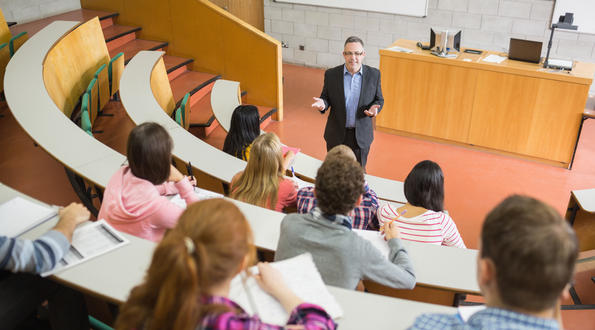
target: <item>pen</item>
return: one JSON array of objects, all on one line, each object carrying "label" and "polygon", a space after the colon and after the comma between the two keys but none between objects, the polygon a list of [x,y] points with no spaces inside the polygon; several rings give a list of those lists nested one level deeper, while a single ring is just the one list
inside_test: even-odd
[{"label": "pen", "polygon": [[291,168],[292,176],[295,177],[295,174],[293,166],[291,166]]},{"label": "pen", "polygon": [[404,210],[399,214],[395,217],[391,219],[391,223],[398,219],[408,211],[406,209]]},{"label": "pen", "polygon": [[193,179],[194,179],[192,167],[191,162],[189,161],[187,166],[186,166],[188,174],[192,180]]}]

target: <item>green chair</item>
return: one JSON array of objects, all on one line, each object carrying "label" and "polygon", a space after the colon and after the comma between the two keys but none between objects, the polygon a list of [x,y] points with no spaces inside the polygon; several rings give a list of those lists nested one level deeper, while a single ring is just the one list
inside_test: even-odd
[{"label": "green chair", "polygon": [[28,39],[27,32],[23,31],[10,39],[9,44],[10,56],[12,57],[14,54],[22,44],[24,44],[27,40]]},{"label": "green chair", "polygon": [[99,97],[99,93],[98,89],[97,78],[93,78],[89,84],[87,88],[85,93],[89,95],[89,109],[88,107],[91,123],[94,123],[98,113],[98,109],[99,103],[98,101]]},{"label": "green chair", "polygon": [[188,130],[190,126],[190,117],[189,119],[190,113],[190,105],[188,101],[191,94],[187,93],[184,97],[178,108],[174,113],[174,118],[178,124]]},{"label": "green chair", "polygon": [[2,92],[4,87],[4,76],[6,68],[7,65],[10,60],[10,55],[9,50],[8,43],[2,43],[4,44],[0,44],[0,92]]},{"label": "green chair", "polygon": [[97,102],[98,112],[97,110],[98,115],[102,115],[103,111],[102,110],[109,101],[111,97],[109,87],[110,89],[108,75],[107,64],[102,64],[99,68],[95,73],[93,77],[97,79],[97,85],[98,95]]},{"label": "green chair", "polygon": [[108,66],[108,73],[109,85],[110,97],[113,97],[115,93],[119,90],[119,84],[121,76],[123,72],[125,63],[124,60],[124,53],[120,52],[112,58],[110,60]]},{"label": "green chair", "polygon": [[113,328],[109,326],[98,320],[90,315],[87,317],[89,318],[89,322],[91,329],[96,330],[113,330]]},{"label": "green chair", "polygon": [[89,110],[88,112],[90,100],[88,91],[84,93],[81,105],[81,127],[85,132],[91,136],[93,136],[92,128],[92,124],[89,115]]}]

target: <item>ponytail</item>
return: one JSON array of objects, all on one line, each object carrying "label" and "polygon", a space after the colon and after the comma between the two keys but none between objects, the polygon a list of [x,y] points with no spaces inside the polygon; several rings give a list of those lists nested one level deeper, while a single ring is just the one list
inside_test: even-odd
[{"label": "ponytail", "polygon": [[254,260],[254,248],[252,244],[252,233],[246,220],[237,207],[230,202],[222,199],[212,199],[192,204],[181,216],[177,226],[168,232],[154,251],[153,258],[143,283],[132,290],[127,301],[122,307],[115,325],[115,329],[195,329],[205,314],[218,313],[228,308],[218,305],[203,305],[203,298],[208,296],[212,287],[230,278],[236,274],[244,258],[248,255]]}]

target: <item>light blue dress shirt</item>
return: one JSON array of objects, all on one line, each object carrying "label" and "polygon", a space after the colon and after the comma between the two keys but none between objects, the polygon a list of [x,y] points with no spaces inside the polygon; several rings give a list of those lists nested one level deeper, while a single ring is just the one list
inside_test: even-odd
[{"label": "light blue dress shirt", "polygon": [[363,64],[360,68],[360,70],[353,75],[347,70],[346,66],[344,66],[344,91],[346,110],[346,121],[345,128],[355,128],[355,116],[359,101],[362,82],[363,70]]}]

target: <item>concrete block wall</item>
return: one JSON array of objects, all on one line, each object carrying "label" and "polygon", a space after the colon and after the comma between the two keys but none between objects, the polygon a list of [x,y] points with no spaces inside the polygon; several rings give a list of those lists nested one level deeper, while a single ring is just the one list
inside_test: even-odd
[{"label": "concrete block wall", "polygon": [[[341,55],[344,40],[351,35],[356,35],[364,39],[367,56],[364,62],[378,68],[379,62],[378,50],[386,47],[399,38],[429,42],[430,27],[462,30],[462,45],[468,47],[507,52],[510,38],[512,37],[543,41],[543,56],[545,56],[550,33],[554,4],[554,0],[429,0],[428,15],[423,18],[399,15],[282,3],[278,3],[271,0],[263,0],[265,7],[265,31],[275,38],[286,43],[288,47],[283,50],[283,59],[287,62],[325,68],[334,66],[344,62]],[[595,35],[555,30],[551,56],[558,58],[595,62]]]},{"label": "concrete block wall", "polygon": [[81,8],[80,0],[0,0],[0,7],[7,21],[15,21],[19,23],[24,23],[56,14]]}]

